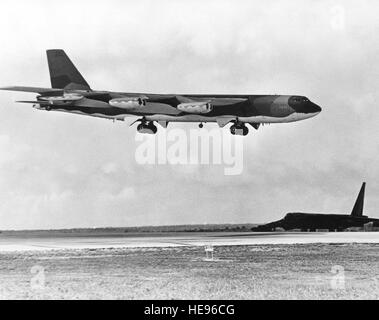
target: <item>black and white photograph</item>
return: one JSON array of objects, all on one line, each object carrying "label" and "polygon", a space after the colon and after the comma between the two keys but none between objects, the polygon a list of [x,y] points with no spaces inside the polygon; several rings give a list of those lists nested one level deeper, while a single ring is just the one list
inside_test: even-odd
[{"label": "black and white photograph", "polygon": [[[379,300],[379,5],[378,1],[328,0],[248,0],[1,0],[0,9],[0,300],[108,300],[139,301],[139,316],[177,318],[201,315],[232,317],[239,314],[237,301],[290,300]],[[165,301],[188,301],[186,306],[173,303],[165,305]]]}]

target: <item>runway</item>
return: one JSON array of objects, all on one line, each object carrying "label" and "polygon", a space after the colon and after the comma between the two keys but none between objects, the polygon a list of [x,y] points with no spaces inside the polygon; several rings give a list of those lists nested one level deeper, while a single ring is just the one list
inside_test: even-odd
[{"label": "runway", "polygon": [[78,249],[127,248],[140,248],[192,246],[203,246],[207,245],[220,246],[239,246],[273,244],[300,244],[323,243],[379,243],[379,232],[346,232],[332,233],[272,232],[262,233],[252,232],[230,233],[232,232],[192,233],[183,232],[179,233],[149,234],[151,233],[130,234],[113,234],[109,235],[105,234],[93,235],[73,234],[61,235],[48,234],[40,235],[24,235],[20,234],[14,235],[0,234],[0,252],[19,251],[32,251]]}]

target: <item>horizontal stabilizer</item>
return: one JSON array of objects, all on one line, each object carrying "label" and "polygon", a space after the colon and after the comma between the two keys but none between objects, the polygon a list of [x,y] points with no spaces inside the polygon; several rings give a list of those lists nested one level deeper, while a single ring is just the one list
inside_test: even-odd
[{"label": "horizontal stabilizer", "polygon": [[53,95],[63,95],[63,90],[59,89],[49,88],[31,87],[23,86],[9,86],[7,87],[0,87],[0,90],[24,92],[28,92],[35,93],[43,94],[47,93]]},{"label": "horizontal stabilizer", "polygon": [[16,103],[20,103],[35,104],[46,104],[44,105],[49,104],[51,103],[48,101],[16,101]]}]

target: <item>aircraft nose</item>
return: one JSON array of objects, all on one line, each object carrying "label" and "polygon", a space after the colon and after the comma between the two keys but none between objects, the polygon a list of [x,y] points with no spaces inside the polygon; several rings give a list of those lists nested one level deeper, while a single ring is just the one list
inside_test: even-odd
[{"label": "aircraft nose", "polygon": [[306,97],[302,96],[291,96],[288,101],[289,106],[298,113],[309,114],[315,114],[321,112],[321,107],[311,101]]},{"label": "aircraft nose", "polygon": [[305,113],[318,113],[322,111],[321,107],[314,103],[310,101],[309,101],[305,104],[304,109]]}]

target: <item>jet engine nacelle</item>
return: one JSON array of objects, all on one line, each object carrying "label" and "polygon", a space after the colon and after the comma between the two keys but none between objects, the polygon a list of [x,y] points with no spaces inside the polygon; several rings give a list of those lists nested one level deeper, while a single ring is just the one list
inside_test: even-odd
[{"label": "jet engine nacelle", "polygon": [[118,98],[110,100],[109,103],[111,106],[124,109],[134,109],[146,105],[146,103],[144,99],[140,97],[126,97],[124,98]]},{"label": "jet engine nacelle", "polygon": [[203,114],[211,112],[213,109],[213,108],[210,102],[189,102],[187,103],[182,103],[177,106],[177,109],[184,112],[196,114]]},{"label": "jet engine nacelle", "polygon": [[51,105],[62,105],[69,104],[82,99],[85,97],[81,95],[73,93],[72,94],[68,93],[61,96],[39,96],[38,99],[40,101],[44,101],[50,104]]}]

